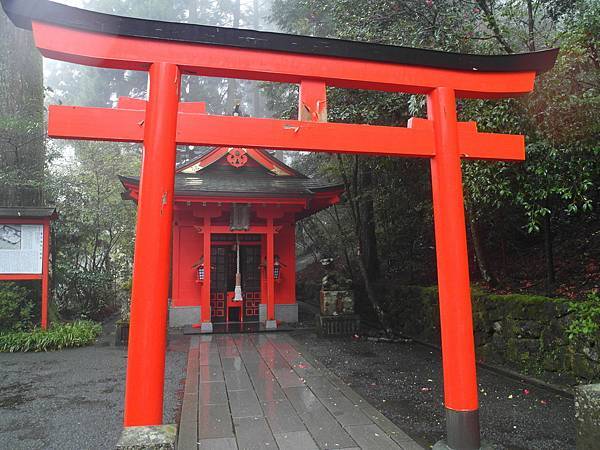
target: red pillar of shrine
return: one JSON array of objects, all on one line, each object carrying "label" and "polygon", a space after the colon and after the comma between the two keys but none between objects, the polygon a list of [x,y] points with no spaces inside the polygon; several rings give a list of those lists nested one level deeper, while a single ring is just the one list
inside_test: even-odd
[{"label": "red pillar of shrine", "polygon": [[266,242],[266,269],[267,291],[267,313],[266,328],[276,328],[275,309],[274,267],[274,220],[272,216],[268,216],[266,220],[267,225]]},{"label": "red pillar of shrine", "polygon": [[200,323],[201,331],[208,332],[212,331],[210,298],[211,292],[211,274],[212,270],[211,251],[211,216],[207,214],[204,216],[203,233],[203,240],[205,276],[204,284],[202,288],[201,305],[201,314]]},{"label": "red pillar of shrine", "polygon": [[149,70],[149,99],[144,120],[144,142],[136,232],[126,386],[124,426],[158,425],[162,423],[163,409],[163,394],[166,342],[168,296],[171,249],[177,118],[181,76],[177,65],[165,63],[154,63]]},{"label": "red pillar of shrine", "polygon": [[41,294],[42,299],[41,306],[41,325],[42,329],[47,330],[48,326],[48,293],[49,263],[50,239],[50,221],[46,220],[43,224],[43,245],[42,268],[42,278],[41,287],[42,291]]},{"label": "red pillar of shrine", "polygon": [[480,448],[480,438],[476,371],[466,237],[460,156],[459,152],[455,98],[454,89],[441,87],[433,90],[428,96],[428,118],[433,121],[436,151],[436,155],[431,160],[431,168],[437,261],[444,384],[444,396],[447,425],[447,446],[452,449],[473,450]]}]

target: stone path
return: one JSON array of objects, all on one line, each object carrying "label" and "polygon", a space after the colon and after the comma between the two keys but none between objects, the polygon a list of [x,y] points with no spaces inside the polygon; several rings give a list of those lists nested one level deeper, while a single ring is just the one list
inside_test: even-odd
[{"label": "stone path", "polygon": [[402,449],[406,450],[423,449],[408,436],[306,352],[288,334],[279,333],[193,336],[188,357],[187,375],[179,427],[178,450],[278,449],[287,450],[334,449]]}]

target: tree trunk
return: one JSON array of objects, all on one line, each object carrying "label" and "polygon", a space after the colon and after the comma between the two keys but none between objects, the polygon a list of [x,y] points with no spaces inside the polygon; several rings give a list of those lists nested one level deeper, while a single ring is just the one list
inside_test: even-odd
[{"label": "tree trunk", "polygon": [[[227,88],[226,111],[226,115],[232,115],[238,101],[238,79],[227,79]],[[240,24],[241,9],[240,0],[233,0],[233,28],[239,28]]]},{"label": "tree trunk", "polygon": [[534,34],[535,28],[534,30],[535,22],[534,17],[532,0],[527,0],[528,20],[528,41],[527,45],[529,50],[533,52],[536,50],[535,39]]},{"label": "tree trunk", "polygon": [[[354,234],[359,246],[358,265],[363,281],[367,297],[377,317],[379,322],[387,335],[391,334],[392,330],[385,312],[381,306],[379,299],[373,288],[372,282],[373,280],[370,275],[361,250],[361,236],[363,236],[361,212],[356,194],[358,193],[356,187],[360,170],[359,158],[355,157],[353,173],[354,189],[350,184],[349,178],[346,172],[342,157],[340,154],[336,155],[339,167],[344,183],[346,190],[346,195],[349,201],[354,224]],[[376,238],[374,234],[374,245],[371,254],[377,257],[376,246]]]},{"label": "tree trunk", "polygon": [[17,28],[12,24],[0,8],[0,186],[0,206],[34,206],[41,205],[43,201],[42,193],[45,159],[43,120],[43,110],[42,58],[33,43],[31,33]]},{"label": "tree trunk", "polygon": [[553,237],[551,225],[551,214],[549,213],[544,216],[544,241],[546,265],[546,290],[548,294],[552,294],[554,290],[556,281],[553,248]]},{"label": "tree trunk", "polygon": [[360,166],[360,183],[361,189],[359,195],[360,201],[358,202],[360,226],[360,244],[361,256],[365,265],[367,275],[370,281],[374,281],[378,279],[380,274],[380,266],[378,256],[377,239],[375,229],[375,217],[372,192],[373,188],[372,175],[372,168],[363,160]]},{"label": "tree trunk", "polygon": [[378,299],[378,295],[374,291],[372,284],[369,278],[368,272],[363,260],[359,255],[358,261],[359,269],[361,273],[364,283],[365,288],[367,295],[372,307],[376,314],[379,322],[382,326],[386,335],[390,336],[393,332],[393,330],[387,316],[380,303]]},{"label": "tree trunk", "polygon": [[[253,111],[253,117],[261,117],[262,112],[260,92],[260,86],[258,81],[254,81],[252,84]],[[260,30],[260,7],[259,0],[253,0],[253,30]]]},{"label": "tree trunk", "polygon": [[495,38],[500,44],[507,53],[513,53],[513,50],[507,41],[504,37],[495,16],[491,6],[488,4],[487,0],[477,0],[477,3],[483,12],[484,14],[485,20],[488,26],[492,31]]},{"label": "tree trunk", "polygon": [[469,225],[468,230],[469,228],[476,263],[480,274],[483,280],[490,285],[494,287],[497,283],[497,280],[490,269],[480,240],[479,233],[478,224],[472,212],[472,208],[467,200],[466,205],[466,212]]}]

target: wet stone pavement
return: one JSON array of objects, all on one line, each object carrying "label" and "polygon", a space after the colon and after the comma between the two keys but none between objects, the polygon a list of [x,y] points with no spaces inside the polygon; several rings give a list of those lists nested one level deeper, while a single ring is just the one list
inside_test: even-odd
[{"label": "wet stone pavement", "polygon": [[[310,330],[297,330],[291,335],[301,348],[305,348],[316,358],[426,449],[445,436],[441,358],[439,351],[416,343],[379,343],[362,340],[354,340],[350,337],[320,337]],[[575,450],[574,400],[530,384],[525,380],[519,381],[482,368],[478,368],[480,411],[482,438],[496,449],[509,450]]]},{"label": "wet stone pavement", "polygon": [[285,333],[192,336],[190,345],[186,381],[179,427],[178,450],[211,449],[272,449],[293,450],[330,449],[414,450],[421,447],[332,373],[306,353],[298,350],[298,344]]},{"label": "wet stone pavement", "polygon": [[[95,450],[114,449],[122,430],[125,375],[127,356],[126,348],[113,346],[101,342],[95,346],[42,353],[0,353],[0,450]],[[165,381],[165,422],[175,423],[178,406],[177,392],[183,389],[189,337],[170,336],[167,357]]]}]

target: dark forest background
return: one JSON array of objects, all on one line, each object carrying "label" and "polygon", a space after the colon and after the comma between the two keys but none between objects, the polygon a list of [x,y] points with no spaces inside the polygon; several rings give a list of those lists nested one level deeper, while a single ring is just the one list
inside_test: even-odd
[{"label": "dark forest background", "polygon": [[[559,46],[561,50],[555,69],[537,79],[535,93],[516,99],[497,101],[460,100],[459,120],[476,120],[481,131],[525,134],[527,147],[525,163],[463,162],[463,170],[472,281],[497,292],[532,292],[580,299],[600,285],[599,165],[600,59],[600,2],[596,0],[211,0],[143,1],[87,0],[71,4],[121,15],[340,38],[452,51],[489,54],[524,52]],[[44,105],[55,103],[112,107],[119,96],[146,97],[146,73],[95,69],[52,61],[41,61],[28,33],[15,29],[0,12],[0,205],[56,205],[62,217],[55,225],[52,267],[54,302],[62,317],[101,317],[119,307],[128,294],[134,238],[135,208],[121,199],[118,175],[138,174],[141,147],[128,144],[45,140],[44,135]],[[377,302],[375,291],[385,285],[436,284],[429,164],[426,160],[286,152],[285,160],[307,174],[347,185],[343,202],[302,222],[298,227],[298,255],[315,260],[302,275],[314,280],[321,275],[318,259],[330,256],[371,302]],[[211,114],[231,114],[238,103],[244,115],[259,117],[294,117],[297,110],[297,86],[211,78],[185,77],[182,84],[184,101],[206,101]],[[330,121],[405,126],[409,117],[425,117],[423,96],[331,89],[327,92]],[[178,148],[178,161],[183,162],[202,152],[202,148]]]}]

